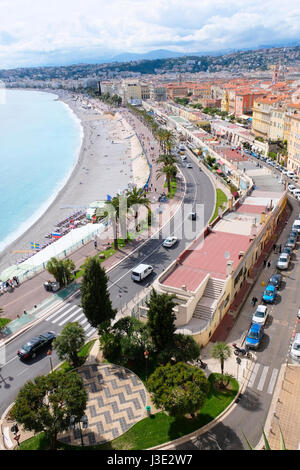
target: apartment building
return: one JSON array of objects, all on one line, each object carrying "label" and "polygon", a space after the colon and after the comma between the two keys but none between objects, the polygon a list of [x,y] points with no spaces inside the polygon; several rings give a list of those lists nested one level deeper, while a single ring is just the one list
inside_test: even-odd
[{"label": "apartment building", "polygon": [[289,105],[288,119],[289,117],[289,128],[288,145],[288,149],[287,168],[293,171],[300,175],[300,103],[293,103]]},{"label": "apartment building", "polygon": [[167,98],[173,100],[176,98],[183,98],[187,96],[188,90],[188,86],[184,84],[180,84],[176,83],[174,84],[167,84],[166,86],[167,94]]},{"label": "apartment building", "polygon": [[141,86],[138,80],[126,79],[125,78],[122,82],[120,89],[120,94],[122,98],[123,102],[130,102],[128,103],[138,102],[142,100],[142,97]]},{"label": "apartment building", "polygon": [[253,110],[252,127],[252,131],[256,137],[261,137],[265,139],[270,139],[270,131],[271,113],[272,109],[277,107],[281,102],[281,98],[277,96],[273,95],[269,95],[258,98],[254,101]]},{"label": "apartment building", "polygon": [[284,140],[284,131],[285,117],[286,107],[284,103],[278,105],[278,107],[272,108],[271,107],[270,116],[269,139],[272,141]]},{"label": "apartment building", "polygon": [[150,85],[150,99],[153,101],[159,102],[163,102],[167,101],[167,91],[166,87],[167,86],[151,84],[153,85]]}]

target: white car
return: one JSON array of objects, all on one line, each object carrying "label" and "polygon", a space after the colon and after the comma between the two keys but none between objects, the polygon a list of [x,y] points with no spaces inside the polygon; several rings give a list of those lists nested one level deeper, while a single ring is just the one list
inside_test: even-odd
[{"label": "white car", "polygon": [[260,324],[265,325],[266,321],[268,317],[268,313],[267,308],[265,305],[258,305],[258,306],[252,317],[252,323],[256,323]]},{"label": "white car", "polygon": [[278,259],[277,264],[277,268],[283,270],[289,269],[288,268],[290,260],[290,256],[286,253],[281,253]]},{"label": "white car", "polygon": [[293,359],[300,360],[300,333],[296,333],[295,336],[295,338],[293,342],[291,347],[290,354]]},{"label": "white car", "polygon": [[300,195],[300,189],[296,188],[298,189],[293,190],[293,194],[296,198],[297,197]]},{"label": "white car", "polygon": [[177,243],[178,239],[176,237],[172,236],[164,240],[163,245],[164,247],[169,248],[173,246]]},{"label": "white car", "polygon": [[186,168],[192,168],[192,164],[191,163],[187,163],[186,166]]},{"label": "white car", "polygon": [[296,189],[297,189],[294,185],[290,184],[288,184],[288,189],[291,193],[292,192]]},{"label": "white car", "polygon": [[282,173],[283,175],[287,175],[288,174],[288,170],[284,169],[283,168]]}]

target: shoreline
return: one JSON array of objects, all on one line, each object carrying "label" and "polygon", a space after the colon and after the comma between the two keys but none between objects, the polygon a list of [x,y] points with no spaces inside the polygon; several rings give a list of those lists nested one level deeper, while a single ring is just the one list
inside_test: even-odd
[{"label": "shoreline", "polygon": [[[37,211],[41,213],[34,222],[0,252],[0,273],[13,264],[23,256],[19,254],[11,254],[12,249],[24,250],[29,248],[30,240],[43,244],[46,240],[44,235],[53,230],[57,221],[69,216],[77,208],[87,207],[92,201],[103,199],[105,186],[111,190],[108,194],[115,195],[119,190],[125,190],[132,177],[133,171],[131,157],[125,161],[128,153],[128,143],[132,152],[130,139],[123,136],[119,129],[120,125],[124,127],[124,118],[120,115],[116,118],[109,114],[109,108],[100,102],[94,103],[92,99],[88,100],[84,95],[69,91],[61,90],[43,90],[27,90],[49,93],[53,95],[66,106],[78,121],[81,127],[81,144],[71,169],[60,184],[60,188],[47,201]],[[113,179],[105,176],[104,171],[108,173],[115,168]],[[100,197],[101,189],[103,197]]]}]

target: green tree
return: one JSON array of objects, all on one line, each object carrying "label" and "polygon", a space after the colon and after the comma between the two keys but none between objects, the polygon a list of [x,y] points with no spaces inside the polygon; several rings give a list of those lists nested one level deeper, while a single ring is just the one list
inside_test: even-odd
[{"label": "green tree", "polygon": [[157,170],[157,179],[158,179],[162,176],[164,176],[167,182],[168,193],[169,192],[170,194],[171,188],[171,181],[176,177],[177,173],[177,169],[175,165],[171,164],[167,164]]},{"label": "green tree", "polygon": [[69,284],[73,278],[73,272],[75,268],[75,264],[71,259],[59,260],[53,256],[47,263],[46,268],[49,273],[53,275],[55,279],[61,286],[65,286]]},{"label": "green tree", "polygon": [[84,272],[81,287],[81,303],[83,311],[92,327],[99,327],[103,331],[107,330],[109,327],[116,314],[116,310],[112,308],[110,297],[108,290],[108,278],[105,271],[101,266],[100,260],[95,257],[87,259],[84,265]]},{"label": "green tree", "polygon": [[209,389],[209,384],[202,370],[184,363],[180,362],[174,365],[168,364],[157,368],[147,381],[147,386],[152,395],[153,401],[156,407],[163,409],[173,416],[181,416],[189,413],[193,414],[201,409],[207,396]]},{"label": "green tree", "polygon": [[168,346],[173,344],[173,339],[176,328],[175,323],[176,316],[172,309],[176,306],[174,301],[175,295],[169,295],[165,293],[159,294],[153,289],[151,293],[149,302],[147,302],[148,311],[147,314],[147,325],[150,336],[157,351],[162,351]]},{"label": "green tree", "polygon": [[80,376],[74,371],[66,373],[59,371],[55,371],[47,376],[38,376],[33,381],[29,381],[21,388],[19,392],[11,413],[12,417],[27,430],[37,433],[43,431],[50,440],[52,449],[56,449],[57,434],[69,429],[71,416],[74,416],[77,421],[82,417],[86,408],[87,400],[87,394]]},{"label": "green tree", "polygon": [[135,187],[133,188],[127,192],[127,196],[128,208],[132,208],[134,211],[134,215],[136,222],[136,230],[137,232],[138,213],[139,207],[142,206],[146,207],[149,213],[150,207],[150,201],[143,192],[143,190]]},{"label": "green tree", "polygon": [[75,367],[77,367],[81,364],[81,360],[78,356],[79,351],[83,346],[85,342],[85,333],[83,327],[77,322],[70,322],[65,325],[61,332],[59,336],[56,337],[53,343],[53,348],[55,349],[60,360],[66,360]]},{"label": "green tree", "polygon": [[170,154],[163,154],[159,156],[160,157],[156,160],[158,163],[162,163],[165,166],[170,165],[174,165],[176,162],[176,157],[174,155]]},{"label": "green tree", "polygon": [[231,357],[231,347],[225,343],[223,342],[219,342],[215,344],[214,345],[211,351],[211,356],[215,359],[216,359],[220,360],[221,372],[222,375],[224,375],[224,364],[227,359]]}]

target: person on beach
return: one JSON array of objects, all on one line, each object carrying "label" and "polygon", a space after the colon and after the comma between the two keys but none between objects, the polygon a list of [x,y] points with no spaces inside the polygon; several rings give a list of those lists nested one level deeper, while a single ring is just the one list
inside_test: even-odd
[{"label": "person on beach", "polygon": [[98,241],[94,240],[94,246],[96,250],[97,248],[97,242]]}]

